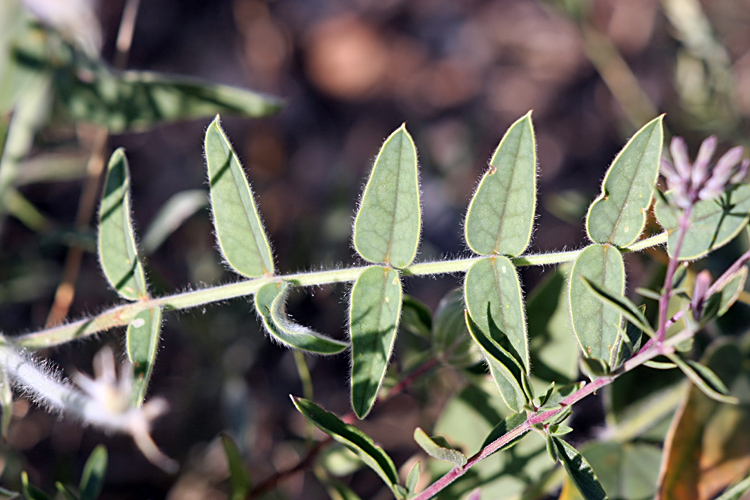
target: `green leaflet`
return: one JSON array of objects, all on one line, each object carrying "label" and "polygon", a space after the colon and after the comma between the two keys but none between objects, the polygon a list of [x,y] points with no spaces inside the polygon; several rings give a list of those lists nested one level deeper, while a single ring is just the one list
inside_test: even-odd
[{"label": "green leaflet", "polygon": [[586,460],[578,451],[565,441],[555,436],[550,436],[556,448],[556,455],[565,468],[568,474],[580,492],[586,500],[605,500],[608,498],[596,475],[590,465]]},{"label": "green leaflet", "polygon": [[679,367],[691,382],[707,396],[716,401],[727,404],[739,404],[738,398],[729,395],[729,392],[726,386],[718,376],[708,367],[692,360],[684,361],[676,354],[668,354],[666,356]]},{"label": "green leaflet", "polygon": [[134,365],[133,397],[135,404],[140,406],[145,398],[148,384],[152,373],[159,344],[162,320],[162,311],[158,306],[138,313],[128,326],[126,334],[127,351],[129,359]]},{"label": "green leaflet", "polygon": [[492,377],[506,404],[515,412],[522,412],[525,405],[533,400],[528,379],[521,365],[517,359],[495,341],[477,325],[466,310],[465,317],[469,332],[480,348],[488,364]]},{"label": "green leaflet", "polygon": [[205,138],[205,149],[210,187],[211,204],[213,212],[213,220],[219,246],[226,261],[234,270],[245,277],[252,278],[275,273],[271,249],[256,206],[252,192],[239,161],[221,126],[218,115],[209,126]]},{"label": "green leaflet", "polygon": [[106,448],[102,445],[98,445],[92,452],[86,462],[83,471],[79,486],[80,496],[80,500],[95,500],[98,498],[103,486],[108,462],[108,456]]},{"label": "green leaflet", "polygon": [[477,261],[466,274],[464,287],[465,303],[471,317],[481,329],[513,356],[522,366],[525,373],[529,373],[529,356],[523,302],[518,276],[515,268],[509,259],[503,256],[497,256]]},{"label": "green leaflet", "polygon": [[582,276],[585,284],[593,294],[597,296],[603,303],[608,305],[621,313],[630,322],[643,332],[647,333],[650,337],[655,337],[655,332],[649,323],[642,310],[626,297],[623,295],[616,295],[612,293],[593,282]]},{"label": "green leaflet", "polygon": [[131,300],[137,300],[148,296],[142,264],[138,258],[131,218],[130,199],[130,181],[128,163],[122,147],[113,153],[110,159],[101,202],[99,217],[98,250],[101,267],[109,283],[122,297]]},{"label": "green leaflet", "polygon": [[363,419],[369,412],[376,399],[383,380],[395,340],[401,308],[402,296],[402,289],[398,273],[392,269],[372,265],[362,272],[355,283],[351,293],[349,319],[352,350],[351,385],[351,394],[352,406],[358,418]]},{"label": "green leaflet", "polygon": [[[490,432],[485,439],[480,449],[483,449],[498,439],[526,422],[527,418],[526,412],[517,412],[500,421]],[[496,452],[510,448],[517,443],[526,434],[524,432],[501,448],[499,448]]]},{"label": "green leaflet", "polygon": [[614,360],[615,350],[621,329],[621,314],[615,309],[601,302],[597,296],[591,292],[583,278],[616,296],[624,295],[625,274],[622,256],[616,246],[595,244],[588,247],[581,252],[574,263],[570,276],[569,293],[570,310],[574,331],[585,356],[602,360],[611,367]]},{"label": "green leaflet", "polygon": [[189,218],[197,212],[205,208],[208,203],[207,193],[202,188],[193,190],[186,190],[175,194],[161,207],[146,231],[141,242],[141,246],[147,255],[152,253],[178,228]]},{"label": "green leaflet", "polygon": [[436,355],[446,362],[457,367],[469,367],[481,361],[482,357],[476,346],[469,335],[464,317],[464,305],[463,290],[457,288],[447,293],[441,300],[437,308],[432,329],[432,348]]},{"label": "green leaflet", "polygon": [[748,274],[748,268],[744,266],[725,281],[725,285],[724,283],[717,292],[720,294],[719,307],[718,306],[717,316],[723,316],[732,306],[737,300],[744,289]]},{"label": "green leaflet", "polygon": [[292,400],[297,409],[310,421],[323,431],[355,453],[367,466],[374,470],[391,489],[398,499],[401,493],[397,493],[399,484],[397,471],[393,462],[383,449],[373,443],[372,439],[354,426],[345,423],[335,415],[325,410],[308,400],[291,396]]},{"label": "green leaflet", "polygon": [[630,245],[638,239],[645,225],[647,211],[650,206],[658,174],[663,140],[662,115],[643,126],[630,140],[617,156],[608,170],[603,182],[601,194],[592,203],[587,214],[586,227],[589,238],[596,243],[610,243],[622,248]]},{"label": "green leaflet", "polygon": [[365,259],[374,263],[389,264],[397,268],[407,267],[415,258],[419,240],[421,225],[421,213],[416,150],[410,135],[403,125],[387,138],[378,155],[366,186],[355,221],[353,240],[356,251]]},{"label": "green leaflet", "polygon": [[481,255],[489,255],[502,254],[512,256],[518,256],[527,248],[531,235],[536,203],[536,147],[530,111],[510,127],[504,136],[494,154],[490,163],[490,168],[484,175],[469,205],[465,225],[465,237],[468,245],[475,252]]},{"label": "green leaflet", "polygon": [[329,338],[301,325],[291,322],[287,317],[285,311],[285,302],[291,287],[287,282],[267,283],[255,294],[254,301],[256,310],[261,317],[265,328],[272,337],[287,346],[323,355],[339,353],[348,347],[348,343]]},{"label": "green leaflet", "polygon": [[419,426],[414,430],[414,439],[421,448],[429,455],[434,458],[445,461],[451,462],[459,467],[463,467],[468,461],[465,455],[459,451],[451,447],[444,438],[436,437],[431,437],[424,432]]},{"label": "green leaflet", "polygon": [[27,472],[23,471],[21,474],[21,480],[22,492],[26,500],[50,500],[50,497],[38,488],[31,484],[29,480]]},{"label": "green leaflet", "polygon": [[[679,255],[679,260],[691,260],[699,258],[731,241],[746,225],[750,216],[750,184],[740,184],[731,189],[718,199],[698,201],[693,208],[690,219],[690,226],[686,233]],[[676,246],[679,211],[660,198],[657,202],[655,208],[655,213],[660,225],[669,232],[667,248],[669,255],[674,257],[674,246]],[[667,202],[671,202],[672,198],[671,192],[665,194]]]},{"label": "green leaflet", "polygon": [[407,492],[407,498],[409,498],[412,494],[416,493],[416,489],[418,485],[420,474],[421,476],[421,462],[417,461],[412,468],[407,476],[406,480],[405,485]]},{"label": "green leaflet", "polygon": [[251,482],[249,476],[248,471],[241,454],[235,442],[229,435],[222,433],[220,437],[227,460],[229,472],[229,485],[230,487],[229,500],[244,500],[248,495],[251,489]]}]

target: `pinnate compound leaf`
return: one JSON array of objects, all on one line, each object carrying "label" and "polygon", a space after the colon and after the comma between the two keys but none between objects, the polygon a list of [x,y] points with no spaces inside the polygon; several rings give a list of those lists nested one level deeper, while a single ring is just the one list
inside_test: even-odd
[{"label": "pinnate compound leaf", "polygon": [[246,277],[251,278],[274,274],[274,264],[271,249],[254,200],[254,196],[238,158],[223,130],[217,116],[209,126],[205,138],[205,147],[214,225],[220,250],[227,263],[237,272]]},{"label": "pinnate compound leaf", "polygon": [[484,175],[469,205],[465,223],[465,237],[468,245],[475,252],[481,255],[491,255],[500,254],[518,257],[527,247],[530,240],[535,212],[536,196],[536,147],[530,111],[510,127],[501,141],[490,162],[490,168]]},{"label": "pinnate compound leaf", "polygon": [[[689,227],[685,235],[679,256],[679,260],[693,260],[701,257],[731,241],[747,224],[750,217],[750,184],[740,184],[730,189],[722,196],[717,199],[698,201],[692,209]],[[673,198],[672,193],[664,194],[667,204],[660,198],[655,205],[655,212],[658,222],[669,234],[667,245],[667,250],[670,256],[675,257],[673,247],[677,244],[679,211],[670,204]]]},{"label": "pinnate compound leaf", "polygon": [[596,475],[590,465],[582,455],[572,446],[565,441],[555,436],[550,436],[556,449],[556,454],[566,470],[568,474],[580,492],[586,500],[605,500],[608,498]]},{"label": "pinnate compound leaf", "polygon": [[221,440],[227,460],[229,471],[229,483],[230,489],[229,496],[229,500],[244,500],[248,495],[251,489],[251,483],[247,468],[235,441],[227,434],[221,433]]},{"label": "pinnate compound leaf", "polygon": [[365,259],[374,263],[389,264],[397,268],[408,267],[415,258],[419,241],[421,226],[421,212],[416,150],[412,139],[403,124],[386,139],[378,155],[366,186],[355,221],[353,240],[356,251]]},{"label": "pinnate compound leaf", "polygon": [[139,406],[143,403],[151,376],[157,353],[160,338],[162,322],[162,311],[158,306],[138,313],[128,326],[126,333],[126,340],[128,357],[134,368],[134,377],[132,391],[134,403]]},{"label": "pinnate compound leaf", "polygon": [[521,366],[525,373],[529,374],[529,351],[522,295],[517,271],[509,259],[503,255],[479,260],[466,273],[464,288],[465,303],[471,317],[482,331],[489,333],[491,338],[513,356]]},{"label": "pinnate compound leaf", "polygon": [[357,279],[351,293],[349,318],[352,352],[351,383],[351,394],[352,406],[358,418],[363,419],[369,412],[376,399],[385,374],[394,343],[399,322],[402,298],[402,288],[398,273],[393,269],[377,266],[371,266],[364,270]]},{"label": "pinnate compound leaf", "polygon": [[621,329],[621,313],[604,304],[590,291],[583,278],[607,291],[614,296],[624,296],[625,272],[621,253],[615,246],[595,244],[583,250],[576,259],[571,272],[569,287],[569,298],[572,322],[575,333],[585,357],[601,359],[609,366],[614,361],[615,349]]},{"label": "pinnate compound leaf", "polygon": [[397,471],[392,460],[381,447],[375,445],[372,439],[354,426],[345,423],[334,414],[323,409],[311,401],[305,399],[292,396],[292,400],[297,409],[310,421],[324,432],[330,435],[333,439],[342,444],[353,452],[369,467],[374,470],[396,495],[399,484]]},{"label": "pinnate compound leaf", "polygon": [[430,456],[437,459],[450,462],[462,468],[467,463],[467,459],[465,455],[459,451],[451,447],[444,438],[436,437],[431,437],[424,432],[419,426],[414,430],[414,439],[421,448]]},{"label": "pinnate compound leaf", "polygon": [[287,346],[318,354],[328,355],[338,353],[346,349],[350,344],[333,339],[316,332],[307,327],[294,323],[288,319],[285,310],[285,302],[291,287],[285,282],[273,282],[262,286],[255,295],[254,300],[255,307],[267,331],[274,339]]},{"label": "pinnate compound leaf", "polygon": [[603,182],[601,194],[592,202],[587,215],[586,226],[589,238],[596,243],[609,243],[622,248],[632,244],[638,239],[645,225],[647,211],[651,203],[659,169],[663,138],[662,115],[643,126],[630,140],[617,156],[607,172]]},{"label": "pinnate compound leaf", "polygon": [[533,395],[529,394],[530,390],[526,375],[517,360],[478,326],[473,320],[468,311],[466,311],[465,318],[469,332],[480,348],[488,364],[492,377],[506,404],[515,412],[521,412],[526,404],[533,399]]},{"label": "pinnate compound leaf", "polygon": [[113,153],[110,159],[100,207],[99,220],[98,251],[102,269],[109,283],[124,299],[135,300],[147,297],[147,290],[144,272],[138,256],[131,219],[130,196],[130,180],[128,163],[122,148]]},{"label": "pinnate compound leaf", "polygon": [[96,500],[99,496],[103,487],[108,461],[108,454],[106,448],[102,445],[98,445],[91,453],[85,464],[79,486],[80,494],[80,500]]}]

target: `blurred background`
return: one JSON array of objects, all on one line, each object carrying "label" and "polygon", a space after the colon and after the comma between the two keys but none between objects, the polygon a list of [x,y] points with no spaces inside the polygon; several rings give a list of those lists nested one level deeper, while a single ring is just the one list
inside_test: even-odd
[{"label": "blurred background", "polygon": [[[126,0],[69,3],[73,16],[53,0],[32,0],[27,5],[45,19],[99,49],[103,60],[125,68],[180,74],[258,91],[284,99],[280,114],[256,120],[223,115],[222,123],[244,164],[268,232],[281,273],[358,264],[351,247],[351,229],[356,202],[382,141],[404,121],[414,138],[420,159],[424,225],[419,261],[466,255],[461,223],[473,191],[503,133],[513,121],[532,109],[539,158],[539,207],[531,252],[579,248],[585,241],[583,218],[587,205],[598,192],[604,172],[627,138],[648,120],[664,112],[667,133],[686,137],[693,152],[705,135],[718,134],[722,148],[748,144],[750,108],[750,0],[548,0],[352,0],[141,0],[126,63],[116,61],[116,42]],[[150,394],[165,396],[172,411],[156,422],[155,439],[165,452],[184,464],[179,476],[168,476],[149,464],[126,437],[108,436],[49,415],[21,399],[16,402],[10,436],[2,455],[3,479],[11,485],[22,467],[40,487],[52,492],[54,480],[74,481],[87,454],[101,441],[110,449],[110,467],[102,498],[226,499],[226,466],[217,437],[222,430],[231,433],[246,456],[255,483],[299,462],[304,424],[287,397],[304,392],[293,355],[264,338],[248,299],[167,315]],[[41,230],[8,215],[0,233],[0,315],[5,335],[37,330],[45,325],[73,243],[85,248],[67,319],[95,313],[116,302],[91,251],[94,226],[76,224],[88,160],[98,135],[85,126],[53,123],[41,127],[25,168],[49,172],[17,188],[51,222]],[[236,280],[219,257],[204,196],[207,186],[201,141],[211,118],[160,126],[144,132],[110,134],[107,151],[125,146],[131,167],[133,216],[140,235],[146,233],[169,198],[186,191],[194,195],[182,223],[148,248],[147,266],[154,295]],[[401,463],[413,453],[412,429],[430,417],[419,408],[438,408],[441,396],[423,392],[420,398],[403,394],[362,424]],[[334,286],[293,293],[288,310],[295,319],[335,338],[345,338],[346,286]],[[348,359],[344,356],[307,358],[317,403],[339,414],[348,412]],[[120,330],[46,352],[65,369],[89,370],[91,357],[104,341],[123,346]],[[433,310],[442,296],[461,282],[458,276],[406,280],[406,290]],[[326,498],[323,489],[305,472],[285,480],[273,498]],[[70,166],[67,180],[52,180],[43,153],[52,152]],[[377,489],[377,480],[363,473],[355,489],[366,499]],[[527,295],[540,279],[540,268],[521,273]],[[640,262],[630,259],[631,280],[637,281]],[[401,363],[397,344],[394,367]]]}]

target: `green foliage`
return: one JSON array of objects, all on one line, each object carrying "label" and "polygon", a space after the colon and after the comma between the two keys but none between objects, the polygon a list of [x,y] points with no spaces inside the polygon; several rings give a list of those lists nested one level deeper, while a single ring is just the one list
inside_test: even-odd
[{"label": "green foliage", "polygon": [[252,192],[240,163],[220,124],[218,115],[207,129],[205,140],[205,150],[209,181],[214,225],[219,246],[226,261],[237,273],[250,278],[274,274],[274,264],[270,246],[257,209]]},{"label": "green foliage", "polygon": [[255,308],[262,320],[267,332],[276,340],[287,346],[318,354],[336,354],[347,348],[348,344],[322,335],[308,328],[292,322],[288,319],[284,309],[287,297],[290,290],[289,284],[285,282],[273,282],[265,285],[259,289],[254,298]]},{"label": "green foliage", "polygon": [[377,266],[371,266],[364,270],[357,279],[351,292],[349,317],[352,365],[351,372],[351,395],[352,407],[359,418],[363,419],[370,411],[378,395],[392,351],[396,336],[401,308],[402,290],[398,273],[393,269]]},{"label": "green foliage", "polygon": [[501,254],[511,256],[520,255],[527,247],[530,240],[535,211],[536,197],[536,146],[530,112],[510,126],[490,161],[490,168],[484,175],[469,205],[465,223],[465,234],[466,242],[473,251],[481,255],[492,255]]},{"label": "green foliage", "polygon": [[586,227],[589,237],[593,242],[603,244],[607,243],[620,247],[625,247],[635,242],[643,230],[646,220],[646,212],[651,203],[658,174],[663,140],[662,115],[643,126],[631,139],[615,159],[604,178],[601,193],[589,208],[586,220]]},{"label": "green foliage", "polygon": [[157,354],[162,326],[162,308],[156,307],[139,312],[128,326],[126,333],[126,342],[128,357],[134,368],[133,393],[134,402],[139,406],[143,403]]},{"label": "green foliage", "polygon": [[246,498],[251,489],[251,482],[247,469],[237,445],[231,437],[226,434],[221,434],[221,440],[227,460],[229,469],[229,477],[230,489],[229,500],[242,500]]},{"label": "green foliage", "polygon": [[[679,260],[692,260],[705,256],[710,252],[725,245],[735,238],[747,224],[750,217],[750,185],[742,184],[729,189],[721,198],[714,200],[704,200],[698,201],[691,212],[689,228],[686,233],[679,255]],[[678,211],[669,205],[672,199],[671,193],[667,193],[656,203],[655,212],[658,220],[662,227],[670,234],[667,247],[667,251],[671,257],[676,257],[674,248],[677,242]]]},{"label": "green foliage", "polygon": [[128,164],[123,149],[118,149],[113,154],[109,162],[107,175],[103,192],[99,218],[98,251],[102,268],[109,283],[124,299],[135,300],[145,298],[148,294],[143,268],[138,256],[131,219],[130,196],[130,181]]},{"label": "green foliage", "polygon": [[421,428],[417,427],[414,432],[414,439],[427,454],[434,458],[450,462],[462,468],[468,461],[465,455],[459,451],[451,447],[443,437],[431,437],[424,432]]},{"label": "green foliage", "polygon": [[623,260],[620,252],[615,246],[595,244],[586,248],[577,258],[571,271],[569,290],[569,297],[572,322],[580,347],[586,357],[602,360],[608,366],[614,361],[621,330],[621,313],[605,305],[588,289],[587,282],[597,285],[616,296],[623,296],[625,286],[625,276]]},{"label": "green foliage", "polygon": [[412,139],[403,124],[384,143],[378,155],[363,194],[355,221],[353,239],[356,250],[365,259],[373,263],[387,264],[399,268],[407,267],[415,259],[421,227],[421,212],[417,165],[417,153]]}]

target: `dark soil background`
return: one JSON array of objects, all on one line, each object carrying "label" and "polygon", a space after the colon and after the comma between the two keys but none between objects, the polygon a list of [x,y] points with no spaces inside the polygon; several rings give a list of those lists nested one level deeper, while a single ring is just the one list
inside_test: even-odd
[{"label": "dark soil background", "polygon": [[[282,273],[355,264],[350,233],[357,199],[382,140],[405,121],[419,150],[424,211],[420,261],[467,254],[461,225],[471,194],[507,126],[532,108],[537,139],[539,167],[539,212],[531,252],[578,248],[584,243],[583,215],[611,161],[630,135],[646,121],[663,112],[668,132],[686,136],[693,152],[704,135],[718,133],[723,148],[747,142],[750,111],[750,0],[505,1],[401,0],[143,0],[138,16],[128,68],[183,74],[257,90],[285,99],[286,105],[280,115],[260,120],[223,117],[223,124],[245,166]],[[248,300],[240,300],[166,316],[162,345],[149,395],[166,397],[172,410],[155,424],[154,437],[164,451],[184,464],[180,475],[171,478],[148,463],[127,439],[79,427],[18,401],[5,463],[28,470],[35,483],[52,492],[54,480],[76,482],[84,459],[97,443],[106,443],[111,459],[103,499],[226,499],[226,466],[217,437],[223,431],[233,434],[246,454],[254,483],[298,462],[305,426],[287,396],[303,394],[292,354],[265,339]],[[207,189],[201,146],[208,119],[110,138],[110,147],[125,146],[132,169],[134,220],[143,231],[170,196],[188,189]],[[207,208],[186,221],[147,261],[155,295],[238,279],[220,263]],[[1,234],[4,259],[33,263],[40,275],[27,296],[4,297],[0,309],[5,334],[42,328],[60,275],[66,248],[30,231],[11,218]],[[376,411],[364,426],[401,463],[417,449],[410,434],[424,419],[417,396],[403,395]],[[288,310],[297,320],[338,338],[345,338],[346,286],[318,288],[293,295]],[[317,403],[341,415],[348,411],[348,358],[308,358]],[[82,183],[76,181],[27,186],[23,194],[60,222],[73,225]],[[96,312],[118,300],[101,275],[95,254],[86,255],[70,318]],[[105,340],[123,346],[119,330],[48,352],[63,368],[89,371],[91,357]],[[460,282],[460,277],[406,280],[406,290],[434,309],[441,297]],[[124,0],[106,0],[97,6],[103,34],[103,58],[111,61]],[[310,472],[284,480],[277,495],[281,498],[326,498]],[[379,488],[374,474],[355,475],[356,490],[367,499]],[[527,295],[542,274],[539,269],[522,272]],[[639,262],[631,260],[630,284],[638,282]]]}]

